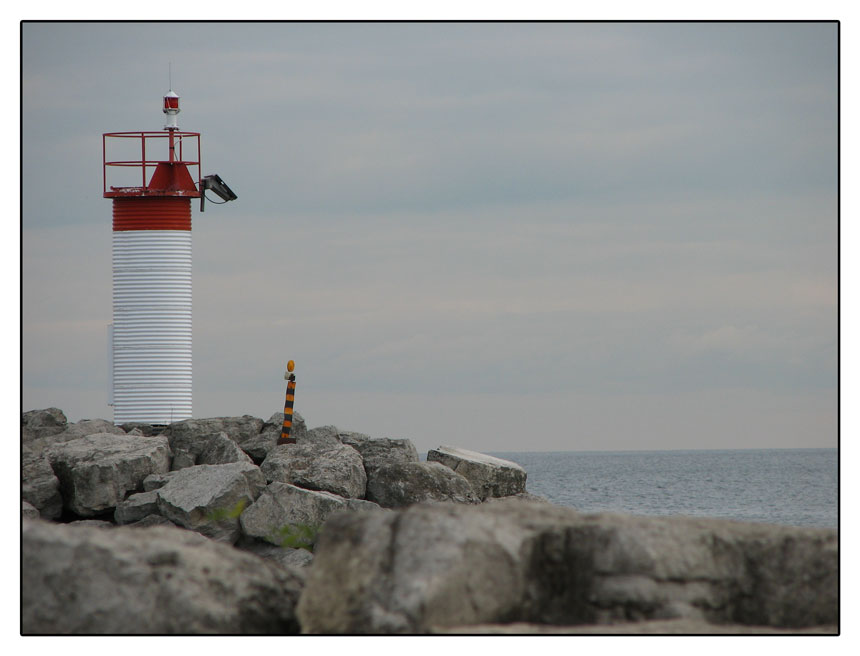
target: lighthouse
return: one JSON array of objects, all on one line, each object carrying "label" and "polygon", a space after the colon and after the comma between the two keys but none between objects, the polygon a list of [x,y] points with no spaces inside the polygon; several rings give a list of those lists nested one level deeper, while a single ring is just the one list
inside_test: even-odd
[{"label": "lighthouse", "polygon": [[109,404],[113,406],[114,424],[135,422],[164,425],[192,417],[192,199],[199,199],[202,212],[206,189],[211,189],[225,201],[237,198],[217,175],[201,177],[200,133],[179,131],[180,98],[172,89],[163,97],[164,130],[153,132],[115,132],[103,134],[103,197],[112,199],[112,236],[113,322],[108,329],[109,379]]}]

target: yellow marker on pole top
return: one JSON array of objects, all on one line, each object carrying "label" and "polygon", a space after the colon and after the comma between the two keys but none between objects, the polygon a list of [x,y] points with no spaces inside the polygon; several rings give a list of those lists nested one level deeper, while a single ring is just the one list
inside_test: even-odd
[{"label": "yellow marker on pole top", "polygon": [[276,444],[287,444],[296,443],[296,439],[290,437],[291,430],[295,389],[296,384],[293,372],[295,364],[293,360],[289,360],[287,364],[287,372],[284,378],[288,380],[284,410],[284,418],[281,436],[280,436]]}]

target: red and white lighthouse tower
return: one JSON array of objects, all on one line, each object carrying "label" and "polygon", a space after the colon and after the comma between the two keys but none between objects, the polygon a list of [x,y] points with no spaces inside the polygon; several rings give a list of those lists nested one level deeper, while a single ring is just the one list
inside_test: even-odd
[{"label": "red and white lighthouse tower", "polygon": [[[180,97],[171,90],[164,97],[162,107],[167,120],[162,132],[116,132],[103,134],[103,192],[113,203],[113,323],[109,329],[110,404],[114,407],[114,423],[139,422],[153,424],[168,424],[192,417],[192,275],[191,198],[200,198],[202,211],[205,189],[212,188],[223,198],[230,200],[236,198],[217,176],[200,177],[200,133],[180,131],[177,124]],[[108,187],[110,177],[124,176],[127,184]],[[126,158],[108,161],[108,150],[124,152]],[[224,197],[223,188],[233,197]],[[217,182],[222,189],[212,186]]]}]

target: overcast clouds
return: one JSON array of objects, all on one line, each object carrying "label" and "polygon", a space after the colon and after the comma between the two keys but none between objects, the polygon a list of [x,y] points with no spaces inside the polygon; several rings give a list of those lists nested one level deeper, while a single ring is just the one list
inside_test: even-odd
[{"label": "overcast clouds", "polygon": [[267,418],[282,407],[285,361],[297,363],[296,409],[309,423],[413,440],[421,451],[446,443],[486,451],[836,446],[837,432],[837,27],[833,24],[25,24],[23,35],[23,409],[58,406],[72,419],[113,416],[107,404],[107,324],[111,322],[110,201],[101,198],[101,133],[109,131],[162,129],[160,105],[171,61],[174,89],[182,98],[181,129],[202,132],[203,174],[218,172],[239,196],[236,202],[194,213],[194,416],[249,414]]}]

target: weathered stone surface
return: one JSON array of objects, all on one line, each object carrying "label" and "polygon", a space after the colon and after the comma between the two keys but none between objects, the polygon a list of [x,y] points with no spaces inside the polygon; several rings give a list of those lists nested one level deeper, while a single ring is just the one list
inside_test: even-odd
[{"label": "weathered stone surface", "polygon": [[148,492],[143,492],[131,495],[126,499],[118,504],[114,513],[114,519],[117,524],[128,524],[139,521],[152,514],[158,514],[157,491],[153,490]]},{"label": "weathered stone surface", "polygon": [[238,514],[252,504],[266,486],[265,479],[259,468],[250,463],[240,462],[220,465],[198,465],[173,472],[164,485],[155,489],[158,511],[162,515],[178,525],[198,532],[212,539],[233,544],[239,538],[240,532]]},{"label": "weathered stone surface", "polygon": [[825,625],[803,628],[778,628],[774,627],[733,624],[714,624],[701,620],[685,618],[630,622],[614,624],[561,626],[552,625],[520,623],[447,627],[435,627],[430,633],[453,635],[638,635],[827,635],[836,635],[839,631],[837,625]]},{"label": "weathered stone surface", "polygon": [[168,527],[98,529],[25,520],[23,529],[21,581],[21,618],[23,634],[287,634],[299,632],[294,611],[302,586],[301,575],[266,560],[204,538],[192,532]]},{"label": "weathered stone surface", "polygon": [[164,436],[145,437],[98,433],[49,447],[46,452],[52,468],[60,482],[60,490],[66,507],[79,516],[90,517],[112,509],[126,497],[127,493],[138,489],[147,475],[168,471],[170,462],[170,452],[167,440]]},{"label": "weathered stone surface", "polygon": [[282,566],[290,568],[304,575],[305,570],[313,563],[313,553],[303,548],[280,547],[270,543],[257,540],[249,540],[245,542],[240,541],[236,547],[277,563]]},{"label": "weathered stone surface", "polygon": [[270,450],[261,467],[268,481],[279,481],[312,490],[327,491],[344,497],[361,498],[365,496],[367,478],[361,457],[356,450],[343,444],[334,436],[320,429],[314,429],[294,444],[279,445]]},{"label": "weathered stone surface", "polygon": [[479,501],[470,484],[463,476],[438,462],[411,462],[399,464],[386,465],[373,469],[367,485],[366,498],[386,508],[395,508],[426,501],[448,501],[460,503],[475,503]]},{"label": "weathered stone surface", "polygon": [[220,433],[224,433],[241,447],[243,443],[250,439],[258,437],[263,425],[263,420],[246,414],[240,417],[221,417],[197,419],[189,419],[171,424],[163,431],[170,439],[171,446],[176,452],[175,457],[179,458],[178,465],[174,464],[174,469],[178,469],[196,464],[204,464],[196,461],[200,454],[208,445],[209,437]]},{"label": "weathered stone surface", "polygon": [[47,457],[29,449],[22,449],[21,460],[22,498],[34,506],[42,517],[46,519],[55,519],[61,515],[63,502],[59,489],[59,481],[55,475]]},{"label": "weathered stone surface", "polygon": [[42,453],[51,446],[89,435],[100,433],[105,433],[125,435],[125,431],[105,419],[87,419],[74,423],[68,423],[65,416],[60,409],[53,408],[45,410],[33,411],[22,414],[22,439],[24,448],[37,453]]},{"label": "weathered stone surface", "polygon": [[338,436],[342,443],[351,446],[359,452],[362,458],[368,477],[372,476],[372,471],[384,465],[414,463],[419,462],[419,456],[415,447],[411,441],[407,439],[375,438],[360,433],[341,431]]},{"label": "weathered stone surface", "polygon": [[131,434],[135,431],[139,431],[136,434],[147,436],[160,435],[164,427],[162,426],[155,426],[147,423],[137,422],[129,422],[119,425],[127,434]]},{"label": "weathered stone surface", "polygon": [[525,492],[527,474],[521,466],[513,462],[469,450],[447,446],[441,446],[437,449],[428,451],[427,461],[439,462],[465,477],[471,484],[475,492],[482,501],[492,497],[505,497]]},{"label": "weathered stone surface", "polygon": [[235,462],[245,462],[253,464],[251,458],[232,440],[223,432],[214,435],[200,454],[196,464],[227,464]]},{"label": "weathered stone surface", "polygon": [[33,440],[58,434],[64,431],[67,425],[67,418],[61,409],[53,408],[33,410],[22,413],[22,439],[25,445]]},{"label": "weathered stone surface", "polygon": [[87,527],[92,527],[102,529],[113,529],[116,525],[106,520],[88,519],[83,520],[79,520],[67,523],[68,526]]},{"label": "weathered stone surface", "polygon": [[280,545],[285,536],[280,532],[285,526],[298,527],[305,526],[316,530],[334,513],[348,508],[346,499],[329,492],[308,490],[282,482],[275,481],[269,484],[253,504],[244,511],[240,517],[242,532],[247,536],[256,538]]},{"label": "weathered stone surface", "polygon": [[24,500],[22,500],[22,518],[29,519],[39,519],[40,515],[39,511],[36,507]]},{"label": "weathered stone surface", "polygon": [[[259,435],[255,437],[251,437],[241,443],[241,448],[257,463],[262,463],[271,449],[275,447],[282,431],[284,416],[284,412],[276,412],[265,422]],[[294,412],[292,422],[290,437],[299,440],[303,438],[307,432],[306,422],[298,412]]]},{"label": "weathered stone surface", "polygon": [[226,464],[234,462],[252,462],[250,457],[240,449],[237,443],[224,432],[205,433],[197,430],[184,430],[190,425],[183,422],[172,426],[183,426],[183,430],[177,429],[172,433],[167,433],[173,455],[173,459],[171,469],[174,471],[200,464]]},{"label": "weathered stone surface", "polygon": [[126,525],[126,527],[142,528],[154,526],[162,526],[160,525],[176,527],[174,523],[162,516],[157,514],[150,514],[139,520]]},{"label": "weathered stone surface", "polygon": [[582,515],[568,508],[513,499],[482,505],[422,504],[391,513],[336,514],[323,526],[298,612],[305,633],[411,633],[435,627],[523,622],[561,625],[606,624],[618,622],[680,618],[760,626],[793,627],[832,625],[838,622],[838,563],[836,531],[687,518],[634,517],[610,514]]}]

